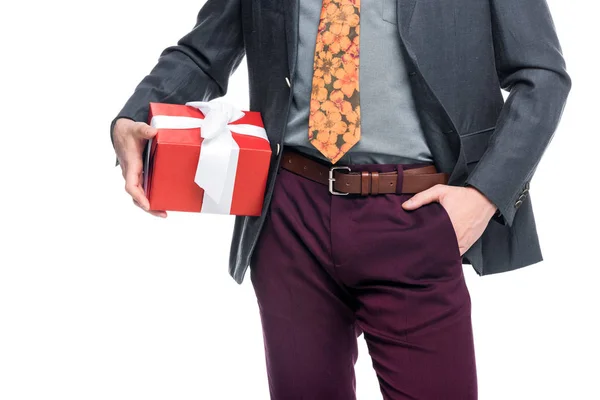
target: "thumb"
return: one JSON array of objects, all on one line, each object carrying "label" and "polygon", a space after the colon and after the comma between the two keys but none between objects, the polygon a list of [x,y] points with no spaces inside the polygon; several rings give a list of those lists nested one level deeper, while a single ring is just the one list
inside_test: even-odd
[{"label": "thumb", "polygon": [[439,202],[444,191],[445,185],[436,185],[428,189],[418,193],[413,196],[408,200],[402,204],[403,208],[409,210],[413,210],[418,208],[426,204],[438,201]]},{"label": "thumb", "polygon": [[134,136],[144,139],[150,139],[157,135],[158,130],[155,128],[145,123],[141,122],[136,122],[136,123],[133,128],[133,132]]}]

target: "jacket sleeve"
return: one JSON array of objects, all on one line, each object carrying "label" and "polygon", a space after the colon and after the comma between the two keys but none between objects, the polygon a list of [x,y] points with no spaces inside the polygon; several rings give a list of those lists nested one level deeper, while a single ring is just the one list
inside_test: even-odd
[{"label": "jacket sleeve", "polygon": [[467,179],[465,184],[477,188],[496,205],[501,216],[500,221],[510,226],[517,210],[529,190],[529,183],[541,158],[559,123],[571,85],[551,15],[545,0],[490,0],[497,74],[502,88],[510,92],[498,119],[495,131],[490,140],[489,147]]},{"label": "jacket sleeve", "polygon": [[150,102],[177,103],[183,104],[188,101],[207,101],[226,94],[229,77],[238,67],[245,54],[242,31],[241,10],[240,0],[208,0],[200,10],[193,30],[180,39],[176,45],[166,48],[160,55],[157,63],[148,75],[144,77],[119,113],[112,121],[110,127],[111,142],[114,125],[117,119],[126,118],[147,123]]}]

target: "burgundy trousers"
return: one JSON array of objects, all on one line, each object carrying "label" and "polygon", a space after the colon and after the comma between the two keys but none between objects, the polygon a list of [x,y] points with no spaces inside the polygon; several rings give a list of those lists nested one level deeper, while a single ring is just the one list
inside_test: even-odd
[{"label": "burgundy trousers", "polygon": [[[252,281],[260,311],[271,400],[356,400],[354,365],[358,357],[357,338],[363,333],[384,400],[472,400],[477,398],[476,368],[472,333],[470,296],[466,287],[456,235],[448,215],[440,203],[433,203],[412,211],[405,211],[400,205],[412,195],[402,194],[332,196],[325,186],[280,168],[269,213],[255,250],[250,268]],[[406,165],[351,165],[352,171],[400,171],[425,164]]]}]

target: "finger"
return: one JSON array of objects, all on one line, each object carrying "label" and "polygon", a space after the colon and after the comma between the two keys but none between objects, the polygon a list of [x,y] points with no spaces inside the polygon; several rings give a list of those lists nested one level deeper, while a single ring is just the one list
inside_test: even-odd
[{"label": "finger", "polygon": [[129,164],[125,159],[121,161],[120,162],[121,171],[123,179],[127,180],[127,171],[130,169]]},{"label": "finger", "polygon": [[135,137],[143,139],[150,139],[157,135],[157,129],[152,127],[149,125],[145,123],[141,122],[136,122],[133,126],[133,130],[132,132]]},{"label": "finger", "polygon": [[131,146],[123,150],[121,165],[122,173],[124,178],[127,179],[127,175],[130,170],[136,173],[141,175],[143,168],[142,152],[134,146]]},{"label": "finger", "polygon": [[446,185],[442,185],[438,184],[424,191],[418,193],[413,196],[408,200],[402,204],[403,208],[408,210],[412,210],[420,207],[426,204],[434,202],[439,201],[442,195],[446,189]]},{"label": "finger", "polygon": [[[167,215],[166,211],[154,210],[148,210],[150,211],[143,210],[150,214],[154,216],[162,218],[166,218],[167,216]],[[138,207],[142,209],[144,208],[134,199],[133,198],[133,203]]]},{"label": "finger", "polygon": [[167,212],[165,211],[147,211],[151,214],[157,217],[163,218],[167,218]]},{"label": "finger", "polygon": [[145,195],[142,187],[140,183],[140,171],[135,168],[128,168],[126,174],[126,180],[125,189],[130,196],[139,204],[141,208],[147,211],[149,210],[149,203]]}]

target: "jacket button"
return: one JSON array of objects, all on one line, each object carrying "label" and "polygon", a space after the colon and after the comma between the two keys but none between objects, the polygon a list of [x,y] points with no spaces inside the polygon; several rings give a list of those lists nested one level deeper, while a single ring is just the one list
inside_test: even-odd
[{"label": "jacket button", "polygon": [[281,144],[277,143],[276,150],[276,155],[279,155],[280,151],[280,145]]},{"label": "jacket button", "polygon": [[291,84],[290,81],[288,77],[285,77],[285,80],[289,88],[290,86],[291,88]]}]

